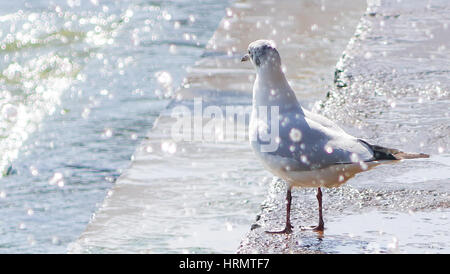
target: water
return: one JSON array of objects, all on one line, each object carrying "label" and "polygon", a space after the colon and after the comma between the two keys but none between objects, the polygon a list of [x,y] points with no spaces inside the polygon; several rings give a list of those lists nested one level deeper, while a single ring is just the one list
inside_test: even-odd
[{"label": "water", "polygon": [[[448,116],[448,9],[444,0],[403,2],[370,1],[365,17],[366,2],[326,1],[220,1],[160,1],[93,1],[70,1],[1,3],[1,40],[5,48],[0,51],[1,127],[2,170],[4,175],[0,180],[0,252],[162,253],[269,252],[329,252],[333,253],[394,252],[448,252],[449,165]],[[248,106],[254,73],[250,65],[238,62],[249,42],[263,37],[276,40],[284,61],[287,76],[302,103],[336,120],[350,132],[374,142],[407,150],[431,153],[432,157],[382,166],[358,175],[341,188],[324,191],[325,220],[327,229],[323,235],[299,232],[297,227],[316,223],[316,203],[313,190],[295,190],[292,218],[296,233],[292,237],[270,236],[262,231],[281,227],[284,219],[284,185],[269,174],[255,158],[246,141],[222,142],[206,141],[172,142],[169,130],[174,122],[170,110],[177,105],[192,106],[194,97],[202,95],[207,104]],[[345,49],[345,55],[338,64],[337,83],[343,88],[333,88],[335,64]],[[356,27],[358,35],[350,41]],[[222,16],[219,28],[210,39]],[[172,95],[182,101],[170,101]]]},{"label": "water", "polygon": [[3,1],[0,5],[0,137],[0,168],[2,175],[0,182],[0,252],[54,253],[65,252],[67,245],[83,231],[91,216],[123,169],[127,167],[137,144],[143,139],[161,110],[167,105],[168,99],[183,79],[187,67],[193,64],[202,53],[206,43],[225,12],[226,1],[153,1],[135,0],[117,1],[60,0],[54,1]]}]

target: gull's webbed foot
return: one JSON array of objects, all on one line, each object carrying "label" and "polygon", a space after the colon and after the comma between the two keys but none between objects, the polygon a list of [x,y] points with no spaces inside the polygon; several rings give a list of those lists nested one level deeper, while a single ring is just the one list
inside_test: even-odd
[{"label": "gull's webbed foot", "polygon": [[323,232],[324,230],[324,225],[322,224],[320,224],[316,226],[305,227],[301,227],[301,230],[309,230],[317,232]]},{"label": "gull's webbed foot", "polygon": [[292,230],[293,226],[289,224],[282,230],[280,231],[265,231],[266,233],[273,234],[290,234],[294,231]]}]

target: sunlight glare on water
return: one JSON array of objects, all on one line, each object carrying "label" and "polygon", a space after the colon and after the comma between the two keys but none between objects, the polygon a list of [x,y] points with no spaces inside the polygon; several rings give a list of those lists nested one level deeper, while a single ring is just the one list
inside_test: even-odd
[{"label": "sunlight glare on water", "polygon": [[[156,89],[170,91],[180,83],[188,67],[197,60],[224,12],[227,1],[200,1],[154,2],[139,0],[109,1],[88,0],[20,1],[3,1],[0,5],[0,131],[0,215],[0,253],[21,252],[34,253],[65,252],[68,243],[74,240],[83,230],[109,188],[129,162],[136,145],[142,140],[157,116],[169,101],[154,94]],[[176,147],[169,145],[167,152],[173,153]],[[165,72],[160,79],[154,75],[160,71]]]}]

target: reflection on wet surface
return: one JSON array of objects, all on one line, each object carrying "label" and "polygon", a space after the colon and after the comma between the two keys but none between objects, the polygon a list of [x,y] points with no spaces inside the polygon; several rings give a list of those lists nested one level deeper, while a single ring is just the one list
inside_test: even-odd
[{"label": "reflection on wet surface", "polygon": [[[449,253],[448,243],[450,235],[447,228],[449,211],[447,209],[434,212],[411,212],[406,213],[391,211],[370,211],[356,214],[352,212],[328,219],[328,228],[322,233],[310,231],[300,231],[290,235],[278,235],[263,239],[257,239],[256,249],[240,249],[239,252],[274,253]],[[254,240],[251,233],[248,240]],[[247,247],[253,244],[243,242]]]},{"label": "reflection on wet surface", "polygon": [[[447,192],[438,192],[434,190],[425,190],[421,187],[397,186],[397,189],[381,187],[379,181],[372,178],[375,170],[364,173],[340,188],[323,190],[324,196],[323,201],[325,225],[325,230],[322,235],[311,231],[300,231],[301,226],[315,225],[317,221],[317,203],[314,189],[294,189],[293,194],[293,201],[291,216],[294,227],[293,235],[274,236],[264,233],[267,229],[281,228],[284,224],[284,217],[279,214],[284,211],[284,196],[285,186],[281,180],[274,179],[265,201],[262,206],[262,211],[253,225],[253,229],[241,243],[238,253],[302,253],[306,252],[343,253],[382,252],[417,253],[448,253],[449,249],[448,242],[449,232],[446,228],[448,224],[449,197]],[[400,248],[391,251],[388,245],[394,237],[400,244]],[[284,239],[295,239],[296,245],[286,244]],[[427,241],[440,244],[438,248],[436,244],[427,245]],[[415,238],[415,234],[425,236],[421,238]],[[374,237],[373,230],[380,234]],[[371,250],[373,245],[379,248]],[[419,249],[409,247],[421,247]]]}]

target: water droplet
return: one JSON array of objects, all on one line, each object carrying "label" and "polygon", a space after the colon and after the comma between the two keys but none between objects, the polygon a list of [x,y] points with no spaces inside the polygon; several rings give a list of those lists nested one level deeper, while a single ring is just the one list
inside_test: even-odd
[{"label": "water droplet", "polygon": [[168,72],[164,71],[160,71],[155,73],[155,77],[157,78],[158,83],[159,83],[164,86],[167,86],[171,84],[172,82],[172,78],[170,74]]},{"label": "water droplet", "polygon": [[440,45],[438,48],[438,52],[442,52],[445,51],[446,47],[445,45]]},{"label": "water droplet", "polygon": [[225,30],[229,30],[230,26],[230,22],[227,20],[225,20],[223,25]]},{"label": "water droplet", "polygon": [[31,172],[32,176],[36,176],[40,174],[39,173],[36,167],[32,166],[30,166],[30,174]]},{"label": "water droplet", "polygon": [[29,235],[28,234],[27,239],[29,245],[33,246],[37,243],[36,242],[33,235]]},{"label": "water droplet", "polygon": [[301,155],[301,157],[300,158],[302,162],[308,164],[308,160],[306,155]]},{"label": "water droplet", "polygon": [[145,151],[148,153],[152,153],[153,151],[152,145],[151,147],[150,145],[146,147]]},{"label": "water droplet", "polygon": [[391,243],[388,244],[388,247],[392,253],[393,252],[396,251],[398,248],[398,239],[396,237],[392,237],[392,239]]},{"label": "water droplet", "polygon": [[275,141],[278,145],[279,144],[281,143],[281,139],[278,135],[275,139]]},{"label": "water droplet", "polygon": [[301,140],[302,136],[302,134],[300,130],[295,128],[292,128],[289,134],[290,138],[293,142],[299,142]]},{"label": "water droplet", "polygon": [[177,52],[177,48],[176,45],[172,44],[169,46],[169,51],[171,54],[175,54]]},{"label": "water droplet", "polygon": [[125,15],[125,16],[129,18],[133,16],[134,14],[134,12],[132,10],[128,9],[127,8]]},{"label": "water droplet", "polygon": [[365,162],[361,161],[360,160],[360,165],[362,169],[363,170],[367,170],[368,168],[368,166]]},{"label": "water droplet", "polygon": [[355,163],[358,162],[359,162],[359,157],[356,153],[352,153],[350,157],[351,161]]},{"label": "water droplet", "polygon": [[2,112],[2,117],[7,120],[15,120],[17,116],[18,112],[16,107],[10,104],[5,104],[7,105],[4,105],[1,112]]},{"label": "water droplet", "polygon": [[60,240],[57,236],[53,236],[52,239],[52,244],[57,245],[58,245],[62,242]]},{"label": "water droplet", "polygon": [[325,145],[324,150],[325,148],[325,151],[329,154],[333,153],[333,148],[329,145]]},{"label": "water droplet", "polygon": [[84,108],[82,114],[81,113],[82,118],[87,119],[89,117],[91,110],[88,108]]},{"label": "water droplet", "polygon": [[108,128],[106,128],[102,134],[103,139],[104,138],[108,138],[112,137],[113,133],[112,129]]},{"label": "water droplet", "polygon": [[38,18],[38,14],[36,13],[32,13],[28,16],[28,20],[31,22],[33,22]]},{"label": "water droplet", "polygon": [[161,150],[164,152],[171,154],[174,154],[176,151],[177,150],[177,146],[175,142],[171,141],[164,141],[166,142],[162,142],[161,146]]},{"label": "water droplet", "polygon": [[154,94],[158,97],[162,97],[163,95],[162,91],[159,89],[155,89]]},{"label": "water droplet", "polygon": [[229,178],[229,176],[228,172],[223,172],[221,175],[222,178],[224,179]]},{"label": "water droplet", "polygon": [[54,173],[53,177],[49,180],[49,184],[51,185],[55,185],[59,183],[59,182],[63,180],[63,174],[59,172],[55,172],[57,173]]}]

